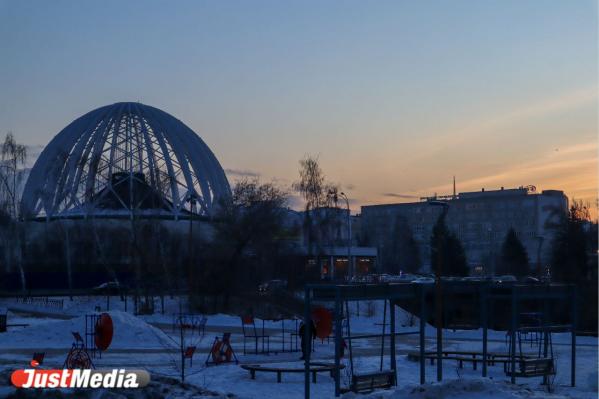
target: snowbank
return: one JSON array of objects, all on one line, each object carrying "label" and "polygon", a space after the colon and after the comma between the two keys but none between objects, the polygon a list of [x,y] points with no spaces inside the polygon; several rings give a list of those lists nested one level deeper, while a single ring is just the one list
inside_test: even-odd
[{"label": "snowbank", "polygon": [[[74,340],[71,332],[78,331],[85,340],[85,315],[68,320],[51,320],[35,324],[22,329],[9,331],[0,335],[0,347],[41,349],[50,348],[69,348]],[[121,311],[111,311],[110,314],[113,320],[114,332],[112,343],[109,349],[172,348],[177,346],[166,334],[137,317]]]},{"label": "snowbank", "polygon": [[362,398],[382,398],[389,399],[400,398],[425,399],[436,398],[451,399],[490,398],[499,399],[508,398],[512,399],[517,398],[564,398],[564,396],[551,394],[545,391],[533,390],[525,386],[515,385],[502,381],[498,381],[478,379],[467,379],[465,380],[454,380],[437,384],[411,385],[392,390],[384,391],[378,391],[368,395],[357,395],[353,393],[349,393],[342,396],[343,399]]}]

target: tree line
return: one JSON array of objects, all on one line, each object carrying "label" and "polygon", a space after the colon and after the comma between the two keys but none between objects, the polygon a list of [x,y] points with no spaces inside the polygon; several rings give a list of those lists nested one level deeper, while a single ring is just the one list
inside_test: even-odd
[{"label": "tree line", "polygon": [[[7,134],[1,148],[0,189],[0,234],[2,248],[0,273],[14,277],[2,280],[14,290],[16,285],[23,290],[28,289],[27,276],[36,272],[63,273],[61,283],[72,289],[83,276],[96,275],[111,279],[126,279],[138,290],[172,290],[185,288],[198,293],[220,297],[226,305],[234,294],[246,290],[254,290],[259,282],[273,278],[287,279],[291,287],[301,287],[305,282],[320,279],[320,263],[328,246],[347,246],[345,214],[341,212],[339,185],[327,180],[317,157],[307,156],[299,162],[299,177],[289,190],[271,182],[265,183],[256,178],[239,180],[233,185],[231,197],[223,200],[210,220],[205,217],[190,223],[190,231],[168,229],[162,221],[135,219],[117,226],[91,219],[77,223],[59,219],[33,231],[30,223],[20,221],[18,191],[23,182],[19,169],[25,165],[27,154],[25,146],[16,142],[12,134]],[[554,224],[555,238],[551,243],[551,276],[554,281],[593,285],[597,280],[597,222],[591,222],[588,207],[580,201],[573,201],[567,212],[559,215],[558,222]],[[385,241],[386,250],[378,261],[388,271],[420,272],[422,265],[418,245],[407,222],[398,217]],[[434,226],[430,240],[431,259],[433,270],[440,261],[444,276],[467,276],[469,272],[465,251],[460,240],[448,227],[443,213]],[[508,274],[520,277],[535,274],[525,248],[514,230],[510,229],[504,239],[494,274]],[[300,224],[290,223],[288,208],[293,191],[303,199],[304,210]],[[363,245],[368,243],[368,237],[357,233],[351,240]],[[313,267],[307,267],[306,257],[314,259]],[[200,231],[194,224],[211,226]],[[306,243],[306,248],[298,248],[298,242]]]}]

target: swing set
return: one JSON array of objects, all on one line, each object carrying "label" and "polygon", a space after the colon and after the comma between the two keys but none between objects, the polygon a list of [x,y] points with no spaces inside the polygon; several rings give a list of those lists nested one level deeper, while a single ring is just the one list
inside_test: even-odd
[{"label": "swing set", "polygon": [[[334,324],[335,366],[333,372],[336,398],[346,391],[365,392],[397,385],[396,349],[396,337],[402,335],[418,335],[418,351],[411,354],[419,361],[420,383],[425,384],[425,370],[427,357],[437,362],[437,380],[441,382],[443,361],[451,360],[443,350],[443,342],[437,335],[436,348],[436,357],[432,358],[426,351],[425,326],[427,322],[436,327],[456,329],[482,329],[482,352],[473,352],[476,361],[482,363],[482,376],[487,377],[488,366],[499,362],[504,363],[504,372],[514,384],[517,378],[543,377],[543,382],[550,389],[549,377],[556,375],[556,367],[551,338],[551,332],[565,332],[571,334],[571,386],[575,386],[577,304],[575,286],[559,284],[509,284],[497,285],[486,282],[444,281],[441,285],[442,290],[441,303],[454,298],[467,298],[457,301],[468,308],[467,313],[452,314],[451,306],[438,321],[430,310],[435,308],[437,297],[433,284],[399,283],[334,285],[330,284],[309,285],[305,287],[304,299],[305,319],[310,319],[312,306],[334,303],[332,318]],[[365,301],[384,301],[384,313],[381,334],[352,335],[348,302]],[[357,370],[352,342],[362,339],[381,339],[379,370],[363,373]],[[508,353],[503,354],[488,353],[488,328],[506,331],[509,337]],[[419,327],[417,331],[396,332],[396,305],[419,317]],[[522,340],[528,333],[536,335],[538,347],[536,357],[522,352]],[[310,398],[310,364],[311,350],[309,346],[305,356],[304,385],[305,399]],[[341,387],[340,363],[347,345],[349,365],[349,383]],[[540,324],[530,326],[520,319],[533,311],[542,316]],[[304,329],[304,340],[311,345],[311,329]],[[343,307],[345,307],[346,321],[345,332],[342,326]],[[389,368],[384,368],[386,356],[389,360]],[[385,346],[388,338],[390,347]],[[387,324],[387,311],[390,319]]]},{"label": "swing set", "polygon": [[[391,285],[385,284],[370,284],[366,285],[311,285],[306,287],[305,298],[306,319],[310,318],[311,302],[334,302],[332,319],[334,323],[335,366],[333,372],[333,376],[335,383],[335,397],[345,392],[352,391],[362,393],[369,392],[381,388],[389,388],[397,384],[396,356],[396,336],[419,334],[424,340],[424,324],[419,331],[396,332],[395,307],[395,300],[400,298],[413,299],[420,294],[417,286],[406,289],[406,284],[401,290],[393,289]],[[349,303],[364,300],[384,300],[384,312],[381,334],[368,334],[352,335],[349,307]],[[381,339],[379,369],[374,371],[360,372],[357,368],[353,351],[353,342],[365,339]],[[349,381],[348,386],[341,387],[340,363],[345,351],[347,346]],[[305,397],[309,399],[310,385],[309,372],[311,349],[306,352],[305,361]],[[305,342],[311,343],[310,329],[305,329]],[[346,320],[345,330],[342,324],[343,317],[343,306],[345,306]],[[385,342],[388,338],[390,342],[389,350],[385,351]],[[388,354],[388,368],[384,367],[386,354]],[[387,313],[389,313],[389,322],[387,322]],[[385,331],[388,324],[389,332]]]}]

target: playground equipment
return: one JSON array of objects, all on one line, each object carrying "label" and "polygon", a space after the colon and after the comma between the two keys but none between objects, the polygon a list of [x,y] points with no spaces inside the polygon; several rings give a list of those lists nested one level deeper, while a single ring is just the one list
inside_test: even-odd
[{"label": "playground equipment", "polygon": [[34,367],[38,367],[36,366],[42,365],[45,357],[45,352],[34,352],[31,362],[31,365]]},{"label": "playground equipment", "polygon": [[[260,334],[257,328],[253,315],[246,315],[241,317],[242,330],[243,334],[243,354],[254,353],[252,354],[263,353],[269,353],[270,349],[270,336],[265,334],[264,323],[264,319],[262,322],[262,329]],[[251,352],[246,349],[246,342],[248,339],[255,342],[255,348],[254,352]],[[259,348],[258,342],[261,341],[262,343],[261,352],[257,349]]]},{"label": "playground equipment", "polygon": [[181,382],[184,382],[185,378],[185,365],[186,359],[189,359],[190,368],[192,366],[192,362],[195,351],[204,337],[205,324],[207,323],[207,319],[204,315],[188,314],[180,312],[173,317],[173,333],[177,328],[179,331],[179,349]]},{"label": "playground equipment", "polygon": [[0,314],[0,333],[6,332],[8,327],[26,327],[30,325],[26,323],[14,323],[8,324],[7,321],[7,314]]},{"label": "playground equipment", "polygon": [[[516,355],[516,333],[539,330],[545,333],[560,331],[571,333],[571,385],[575,387],[577,306],[575,286],[559,284],[497,284],[485,281],[442,281],[442,303],[446,304],[450,297],[458,302],[445,307],[440,321],[428,310],[434,308],[436,297],[433,284],[400,283],[332,285],[306,285],[304,296],[304,317],[308,320],[313,303],[334,302],[333,319],[335,323],[335,365],[339,366],[344,339],[348,342],[350,357],[353,357],[351,341],[362,337],[352,336],[350,330],[345,338],[342,333],[341,315],[342,303],[349,301],[380,300],[387,301],[390,308],[390,332],[382,335],[391,339],[388,352],[382,347],[381,353],[389,353],[390,369],[371,375],[352,377],[355,389],[360,389],[370,381],[372,385],[393,385],[397,382],[395,337],[399,334],[419,334],[419,346],[420,384],[425,383],[426,348],[425,343],[425,325],[427,321],[435,326],[440,325],[446,328],[482,328],[482,352],[476,357],[482,364],[482,375],[486,378],[488,365],[498,362],[508,363],[505,367],[512,383],[516,383],[516,378],[537,376],[545,378],[555,373],[555,364],[549,354],[550,343],[549,338],[543,340],[543,355],[530,362],[527,357]],[[492,327],[497,330],[508,330],[510,338],[510,351],[501,358],[488,353],[488,329]],[[395,306],[399,306],[418,316],[420,320],[418,332],[395,333]],[[517,316],[522,312],[543,312],[543,326],[525,326]],[[310,398],[310,351],[307,351],[305,362],[305,397]],[[435,360],[441,369],[444,360],[443,343],[437,339]],[[341,394],[340,375],[337,368],[334,374],[336,397]],[[306,328],[304,340],[310,342],[310,331]],[[461,307],[458,314],[456,307]]]},{"label": "playground equipment", "polygon": [[216,337],[206,359],[205,363],[208,367],[208,365],[219,365],[225,363],[232,363],[233,361],[238,365],[238,360],[232,347],[230,343],[230,339],[231,333],[227,332],[228,333],[224,333],[222,339]]},{"label": "playground equipment", "polygon": [[63,365],[63,369],[86,369],[95,368],[82,337],[78,332],[72,332],[73,337],[74,341],[70,350],[67,356]]},{"label": "playground equipment", "polygon": [[201,314],[178,313],[173,316],[173,321],[172,326],[173,332],[178,328],[190,329],[193,332],[195,329],[202,337],[205,333],[205,329],[207,322],[207,317]]},{"label": "playground equipment", "polygon": [[85,341],[84,345],[86,349],[90,353],[92,358],[101,358],[102,354],[110,345],[113,337],[113,323],[109,313],[95,313],[85,315]]},{"label": "playground equipment", "polygon": [[102,313],[100,314],[94,314],[86,315],[85,326],[85,341],[78,332],[72,332],[74,341],[70,350],[64,363],[63,368],[80,369],[93,368],[95,367],[92,361],[96,356],[101,357],[101,352],[107,350],[111,343],[114,332],[112,319],[108,313]]},{"label": "playground equipment", "polygon": [[[305,371],[303,366],[301,367],[275,367],[274,365],[266,366],[251,364],[253,365],[243,365],[240,367],[250,372],[251,379],[255,379],[256,372],[277,373],[277,383],[282,383],[282,373],[302,373]],[[335,364],[314,362],[310,364],[310,372],[312,375],[312,383],[316,383],[316,374],[319,372],[329,372],[332,378],[336,369]],[[340,364],[339,368],[342,369],[346,366]]]},{"label": "playground equipment", "polygon": [[95,347],[101,351],[107,350],[111,343],[113,336],[113,331],[114,331],[112,319],[108,313],[102,313],[95,323],[95,327],[94,329],[95,333],[94,340]]},{"label": "playground equipment", "polygon": [[311,313],[312,320],[314,323],[316,330],[316,336],[322,340],[329,338],[330,334],[331,334],[333,329],[332,316],[331,312],[323,307],[317,306]]},{"label": "playground equipment", "polygon": [[185,349],[183,357],[186,358],[188,358],[190,361],[190,368],[192,367],[192,363],[194,352],[195,354],[196,346],[189,346]]},{"label": "playground equipment", "polygon": [[[346,391],[350,390],[359,393],[369,392],[379,388],[388,388],[396,384],[396,374],[395,365],[391,363],[391,369],[383,369],[385,340],[386,335],[385,333],[387,322],[387,299],[384,303],[382,330],[382,334],[378,335],[370,335],[351,336],[351,326],[350,322],[351,316],[349,309],[349,302],[345,301],[346,312],[347,316],[347,336],[344,338],[343,343],[347,338],[350,369],[350,376],[351,380],[349,389],[342,389],[342,391]],[[378,338],[379,336],[381,340],[380,363],[379,370],[363,373],[355,372],[352,340],[363,339]],[[393,333],[395,326],[393,314]],[[393,306],[390,306],[392,312],[395,311]],[[394,355],[392,361],[394,363]]]},{"label": "playground equipment", "polygon": [[[553,380],[550,376],[555,376],[556,372],[552,340],[552,332],[563,332],[568,330],[563,326],[550,324],[548,316],[545,312],[548,311],[546,303],[543,302],[544,312],[530,312],[520,313],[517,321],[515,334],[508,330],[508,343],[510,350],[511,357],[515,358],[516,366],[514,369],[509,363],[504,363],[504,371],[506,375],[513,378],[520,377],[528,378],[533,377],[543,377],[543,383],[551,392]],[[535,357],[523,353],[522,342],[528,339],[530,346],[534,348],[534,344],[537,345]],[[516,356],[514,348],[513,352],[511,347],[517,344],[511,341],[515,339],[517,341],[518,353]]]}]

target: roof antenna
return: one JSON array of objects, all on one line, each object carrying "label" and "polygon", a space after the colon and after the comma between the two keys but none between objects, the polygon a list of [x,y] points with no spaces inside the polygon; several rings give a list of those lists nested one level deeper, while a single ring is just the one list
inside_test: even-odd
[{"label": "roof antenna", "polygon": [[456,187],[455,174],[453,177],[453,195],[452,199],[456,199],[457,198],[456,195]]}]

